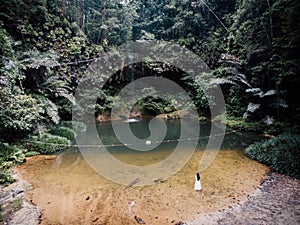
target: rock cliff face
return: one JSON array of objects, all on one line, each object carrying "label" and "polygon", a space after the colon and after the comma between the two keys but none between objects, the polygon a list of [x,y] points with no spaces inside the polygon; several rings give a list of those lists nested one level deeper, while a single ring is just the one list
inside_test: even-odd
[{"label": "rock cliff face", "polygon": [[2,208],[2,212],[1,212],[3,219],[4,224],[17,225],[21,224],[24,225],[30,225],[39,224],[41,215],[41,211],[33,204],[26,199],[25,192],[32,189],[32,186],[21,178],[22,177],[15,172],[13,176],[17,181],[7,187],[1,187],[0,204]]}]

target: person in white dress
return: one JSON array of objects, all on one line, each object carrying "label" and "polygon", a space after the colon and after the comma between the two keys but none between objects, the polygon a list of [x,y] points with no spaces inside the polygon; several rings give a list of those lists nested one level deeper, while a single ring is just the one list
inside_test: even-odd
[{"label": "person in white dress", "polygon": [[201,184],[200,177],[200,173],[196,173],[195,178],[194,190],[196,191],[200,191],[202,189]]}]

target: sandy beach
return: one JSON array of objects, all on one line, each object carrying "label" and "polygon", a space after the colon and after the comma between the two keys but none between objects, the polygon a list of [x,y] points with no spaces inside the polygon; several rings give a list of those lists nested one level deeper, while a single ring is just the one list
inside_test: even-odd
[{"label": "sandy beach", "polygon": [[[73,159],[69,156],[64,158],[64,154],[49,160],[42,156],[28,157],[27,162],[18,167],[17,170],[21,177],[31,184],[33,188],[26,192],[26,198],[41,210],[41,224],[138,224],[134,218],[135,215],[141,218],[148,224],[175,224],[181,221],[195,221],[199,215],[211,213],[232,207],[245,201],[249,195],[254,193],[268,176],[269,168],[250,159],[239,152],[229,150],[220,152],[212,165],[202,173],[202,191],[198,193],[193,190],[194,174],[190,172],[195,170],[199,158],[203,152],[196,152],[188,164],[178,173],[163,182],[143,187],[128,187],[114,183],[102,177],[90,168],[83,158],[77,156]],[[61,161],[59,167],[55,166]]]}]

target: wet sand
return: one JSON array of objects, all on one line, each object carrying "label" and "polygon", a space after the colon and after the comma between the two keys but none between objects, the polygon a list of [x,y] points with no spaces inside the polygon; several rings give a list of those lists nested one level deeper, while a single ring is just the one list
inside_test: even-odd
[{"label": "wet sand", "polygon": [[[201,214],[214,212],[231,207],[244,201],[254,192],[267,177],[268,167],[252,160],[245,156],[241,151],[221,150],[210,167],[201,173],[202,191],[198,193],[193,190],[194,180],[194,173],[197,169],[199,160],[204,152],[196,151],[191,159],[182,170],[162,183],[141,187],[128,187],[114,183],[98,175],[85,161],[80,154],[67,155],[63,154],[52,160],[46,160],[44,156],[28,157],[27,162],[18,167],[19,174],[34,187],[26,193],[28,200],[40,207],[42,213],[41,224],[137,224],[134,218],[135,215],[142,218],[147,224],[174,224],[180,221],[193,221]],[[132,201],[136,202],[134,206],[129,206]]]}]

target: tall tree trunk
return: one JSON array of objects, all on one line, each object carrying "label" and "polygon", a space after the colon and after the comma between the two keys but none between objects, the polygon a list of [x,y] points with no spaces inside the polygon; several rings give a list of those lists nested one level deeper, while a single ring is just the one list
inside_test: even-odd
[{"label": "tall tree trunk", "polygon": [[84,4],[84,0],[81,0],[81,17],[80,26],[83,32],[84,34],[85,32],[84,31],[85,19]]}]

